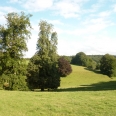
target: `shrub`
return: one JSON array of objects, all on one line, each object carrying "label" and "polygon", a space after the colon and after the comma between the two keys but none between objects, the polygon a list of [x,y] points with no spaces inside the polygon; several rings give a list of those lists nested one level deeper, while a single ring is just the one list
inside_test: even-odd
[{"label": "shrub", "polygon": [[59,72],[61,76],[61,77],[65,77],[71,73],[72,71],[71,65],[70,64],[64,57],[60,57],[62,58],[59,58],[58,63],[59,68]]}]

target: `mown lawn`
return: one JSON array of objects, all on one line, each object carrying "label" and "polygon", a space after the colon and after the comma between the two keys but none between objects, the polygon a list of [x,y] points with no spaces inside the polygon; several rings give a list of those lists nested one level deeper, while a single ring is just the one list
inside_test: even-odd
[{"label": "mown lawn", "polygon": [[0,116],[115,116],[116,114],[116,109],[115,111],[116,105],[116,79],[111,79],[108,77],[97,72],[90,71],[86,69],[83,67],[76,66],[72,66],[73,70],[72,74],[71,74],[67,77],[61,79],[61,85],[58,90],[54,91],[46,92],[31,92],[11,91],[7,91],[1,90],[0,93]]},{"label": "mown lawn", "polygon": [[90,91],[94,90],[92,91],[97,90],[115,90],[116,88],[116,77],[112,78],[109,78],[108,76],[100,74],[100,72],[98,71],[93,71],[89,70],[84,67],[72,65],[73,72],[68,76],[65,78],[66,77],[61,78],[61,86],[58,88],[61,89],[59,88],[63,89],[64,87],[64,90],[69,91],[67,90],[72,91],[70,90],[74,91],[72,90],[77,91],[75,90],[85,91],[86,88],[88,91],[92,90]]}]

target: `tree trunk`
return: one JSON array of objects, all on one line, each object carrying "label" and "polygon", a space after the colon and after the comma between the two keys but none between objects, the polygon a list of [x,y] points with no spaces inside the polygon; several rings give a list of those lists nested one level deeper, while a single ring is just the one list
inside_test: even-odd
[{"label": "tree trunk", "polygon": [[41,91],[44,91],[44,88],[41,88]]}]

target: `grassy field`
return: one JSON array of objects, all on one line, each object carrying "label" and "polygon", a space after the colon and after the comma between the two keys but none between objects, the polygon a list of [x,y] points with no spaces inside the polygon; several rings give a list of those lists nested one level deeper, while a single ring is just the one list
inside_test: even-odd
[{"label": "grassy field", "polygon": [[116,105],[116,79],[111,79],[108,77],[97,72],[90,71],[86,69],[83,67],[76,66],[72,66],[73,70],[72,74],[71,74],[67,77],[61,79],[61,85],[58,90],[49,92],[35,92],[7,91],[1,90],[0,93],[0,116],[50,116],[115,116],[116,114],[116,109],[115,111]]},{"label": "grassy field", "polygon": [[78,66],[76,66],[72,65],[73,71],[70,75],[65,78],[61,78],[61,84],[60,88],[63,89],[64,87],[64,90],[69,91],[77,91],[81,90],[79,91],[95,90],[93,91],[98,90],[106,90],[104,89],[110,90],[114,90],[116,89],[115,84],[116,86],[116,77],[112,78],[112,79],[105,75],[100,74],[100,72],[98,71],[91,71],[84,67]]}]

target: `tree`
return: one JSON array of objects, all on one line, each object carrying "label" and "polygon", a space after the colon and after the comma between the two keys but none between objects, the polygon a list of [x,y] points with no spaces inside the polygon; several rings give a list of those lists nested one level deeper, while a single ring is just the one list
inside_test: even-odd
[{"label": "tree", "polygon": [[0,53],[1,51],[3,55],[2,55],[0,64],[2,68],[1,74],[2,76],[3,83],[6,82],[10,83],[9,84],[9,89],[16,90],[20,90],[24,85],[25,87],[23,88],[26,88],[26,83],[24,81],[24,76],[26,73],[26,66],[25,62],[23,58],[23,52],[27,51],[28,50],[26,44],[26,40],[31,37],[30,36],[31,32],[30,34],[31,25],[29,19],[31,16],[30,14],[26,15],[24,14],[26,13],[22,12],[19,14],[12,12],[14,13],[8,13],[5,17],[7,22],[5,26],[0,25]]},{"label": "tree", "polygon": [[116,58],[112,60],[111,67],[112,67],[111,70],[110,75],[108,76],[112,77],[116,77]]},{"label": "tree", "polygon": [[100,63],[100,69],[102,73],[109,76],[109,77],[116,76],[116,58],[114,56],[107,54],[106,54],[101,58]]},{"label": "tree", "polygon": [[61,76],[61,77],[65,77],[71,73],[72,71],[71,65],[70,64],[64,57],[60,57],[58,60],[59,71]]},{"label": "tree", "polygon": [[91,70],[96,69],[97,64],[93,59],[88,56],[86,56],[85,67],[89,68],[87,69],[93,69]]},{"label": "tree", "polygon": [[97,65],[95,61],[84,53],[82,52],[77,53],[74,57],[73,55],[72,59],[71,64],[79,65],[80,66],[84,66],[90,69],[96,69],[96,65]]},{"label": "tree", "polygon": [[29,89],[33,90],[34,89],[39,88],[39,83],[38,85],[39,81],[38,83],[39,79],[38,77],[39,75],[39,63],[40,59],[38,55],[39,54],[35,54],[30,60],[27,67],[27,82]]},{"label": "tree", "polygon": [[86,58],[86,54],[82,52],[80,52],[76,54],[75,57],[74,56],[71,63],[74,64],[82,66],[85,66]]},{"label": "tree", "polygon": [[67,56],[63,55],[58,57],[63,57],[64,59],[70,63],[71,63],[72,57],[74,56]]},{"label": "tree", "polygon": [[[29,75],[28,77],[27,75],[28,84],[29,84],[29,80],[31,79],[34,80],[32,81],[38,85],[36,87],[41,89],[42,92],[45,88],[49,88],[53,89],[58,87],[59,85],[60,87],[60,76],[58,70],[58,63],[57,59],[58,61],[57,52],[57,33],[55,32],[53,32],[53,25],[50,24],[45,21],[40,21],[39,25],[40,29],[39,36],[37,43],[37,54],[39,58],[35,67],[39,68],[38,69],[38,72],[33,72],[36,73],[36,75],[35,73],[32,79]],[[32,74],[28,71],[30,74],[31,76]],[[35,63],[34,64],[35,66]]]}]

